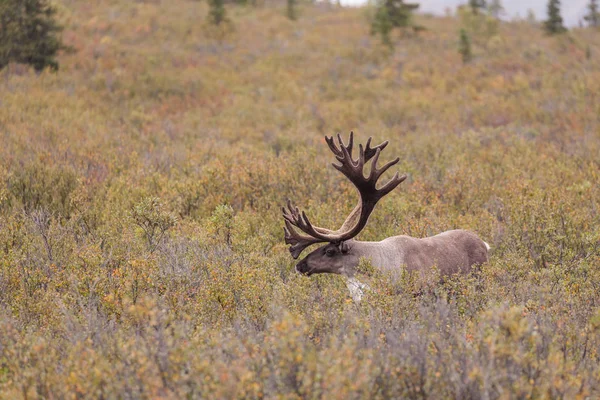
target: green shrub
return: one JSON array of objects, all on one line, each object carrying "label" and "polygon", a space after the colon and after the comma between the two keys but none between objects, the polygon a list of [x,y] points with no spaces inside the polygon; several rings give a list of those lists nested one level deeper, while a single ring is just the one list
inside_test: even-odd
[{"label": "green shrub", "polygon": [[464,29],[461,29],[460,33],[459,50],[460,55],[461,53],[463,63],[465,64],[471,61],[472,57],[471,43],[469,37],[467,33]]},{"label": "green shrub", "polygon": [[27,212],[38,209],[47,209],[50,213],[54,213],[68,218],[71,214],[72,210],[71,198],[72,194],[79,184],[78,177],[71,167],[52,166],[40,160],[28,163],[21,168],[15,169],[13,173],[8,176],[7,182],[8,206],[13,210],[23,209]]},{"label": "green shrub", "polygon": [[130,214],[134,224],[141,229],[142,234],[145,239],[148,248],[152,253],[164,238],[167,231],[177,224],[177,219],[173,214],[166,210],[164,206],[157,197],[149,197],[143,199],[132,207]]}]

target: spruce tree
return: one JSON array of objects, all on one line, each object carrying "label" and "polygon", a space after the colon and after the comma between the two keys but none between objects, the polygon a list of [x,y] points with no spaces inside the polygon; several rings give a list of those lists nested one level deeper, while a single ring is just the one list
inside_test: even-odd
[{"label": "spruce tree", "polygon": [[234,31],[234,26],[227,14],[225,6],[225,0],[208,0],[209,10],[204,27],[205,34],[210,38],[214,39],[220,42],[229,34]]},{"label": "spruce tree", "polygon": [[590,0],[590,2],[588,5],[588,13],[585,17],[584,15],[584,20],[587,21],[588,25],[595,28],[600,27],[600,14],[598,10],[598,0]]},{"label": "spruce tree", "polygon": [[287,0],[287,17],[291,20],[296,20],[297,17],[296,14],[295,6],[296,0]]},{"label": "spruce tree", "polygon": [[472,57],[471,44],[470,39],[465,29],[460,29],[459,46],[459,53],[461,54],[463,62],[465,64],[471,61]]},{"label": "spruce tree", "polygon": [[377,9],[371,25],[371,35],[376,35],[377,34],[381,36],[382,43],[386,45],[391,47],[392,45],[390,34],[393,27],[390,16],[389,16],[387,7],[383,6],[379,6]]},{"label": "spruce tree", "polygon": [[399,28],[411,26],[412,20],[412,12],[418,8],[420,4],[412,3],[405,3],[404,0],[386,0],[385,3],[393,27]]},{"label": "spruce tree", "polygon": [[549,34],[557,34],[566,31],[566,29],[563,25],[563,20],[560,14],[560,0],[549,0],[547,8],[548,12],[548,19],[544,23],[544,27],[545,31]]},{"label": "spruce tree", "polygon": [[482,9],[483,11],[486,7],[486,0],[469,0],[469,5],[473,12],[473,13],[478,14]]},{"label": "spruce tree", "polygon": [[496,18],[499,18],[504,12],[504,8],[501,2],[501,0],[492,0],[488,6],[488,11],[490,15]]},{"label": "spruce tree", "polygon": [[0,69],[4,68],[11,62],[23,63],[33,66],[37,73],[48,67],[56,71],[59,65],[55,58],[59,50],[65,50],[70,49],[63,44],[59,36],[62,28],[55,19],[56,9],[46,0],[0,0]]},{"label": "spruce tree", "polygon": [[419,4],[413,3],[405,3],[404,0],[379,0],[377,4],[377,9],[371,25],[371,34],[380,34],[384,43],[390,45],[391,45],[390,33],[393,28],[397,28],[408,27],[412,25],[412,12],[419,7]]},{"label": "spruce tree", "polygon": [[210,7],[208,17],[208,22],[213,25],[218,26],[224,23],[228,23],[229,22],[224,5],[224,0],[208,0],[209,6]]}]

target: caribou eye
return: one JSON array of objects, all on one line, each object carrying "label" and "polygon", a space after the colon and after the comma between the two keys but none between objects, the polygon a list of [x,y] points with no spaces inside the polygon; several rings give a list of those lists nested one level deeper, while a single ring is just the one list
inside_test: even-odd
[{"label": "caribou eye", "polygon": [[330,248],[331,249],[327,249],[325,253],[328,257],[331,257],[335,255],[335,250]]}]

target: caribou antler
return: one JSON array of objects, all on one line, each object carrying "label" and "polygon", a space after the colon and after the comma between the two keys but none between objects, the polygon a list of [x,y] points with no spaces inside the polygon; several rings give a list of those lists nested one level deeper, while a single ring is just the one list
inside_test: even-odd
[{"label": "caribou antler", "polygon": [[319,239],[311,236],[306,236],[298,233],[292,226],[298,226],[299,221],[302,219],[298,208],[292,205],[291,201],[288,199],[287,206],[287,210],[284,206],[282,209],[285,225],[284,229],[285,237],[285,243],[291,245],[289,250],[295,260],[305,248],[316,243],[323,242]]},{"label": "caribou antler", "polygon": [[[378,190],[376,186],[378,180],[385,171],[399,162],[399,157],[378,169],[377,164],[381,151],[388,145],[387,141],[371,149],[370,145],[372,138],[368,139],[365,148],[359,143],[359,155],[356,161],[352,159],[353,141],[353,132],[351,132],[348,145],[345,145],[340,135],[337,136],[340,148],[335,145],[333,137],[325,137],[327,144],[341,165],[333,163],[333,167],[344,174],[356,187],[360,195],[360,202],[349,215],[339,230],[333,231],[318,227],[312,225],[305,212],[302,212],[289,201],[287,207],[282,209],[286,225],[285,232],[285,240],[287,244],[291,244],[290,251],[295,259],[309,245],[320,242],[327,242],[338,243],[355,237],[365,226],[371,213],[378,201],[390,192],[406,179],[406,175],[399,177],[398,173]],[[365,163],[372,159],[370,175],[366,178],[363,171]],[[295,231],[293,227],[296,227],[309,236],[302,235]]]}]

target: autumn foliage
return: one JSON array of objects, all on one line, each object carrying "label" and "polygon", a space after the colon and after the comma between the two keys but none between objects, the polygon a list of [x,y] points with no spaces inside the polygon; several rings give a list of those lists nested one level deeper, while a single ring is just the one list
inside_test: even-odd
[{"label": "autumn foliage", "polygon": [[[370,35],[365,10],[305,4],[296,22],[286,18],[284,6],[226,7],[235,29],[217,40],[204,29],[209,7],[204,1],[165,1],[57,2],[63,40],[76,51],[59,57],[61,71],[37,73],[17,64],[0,81],[0,398],[329,398],[595,398],[600,396],[600,65],[593,57],[600,52],[600,35],[587,28],[552,37],[524,22],[500,23],[492,36],[474,40],[472,62],[464,65],[457,50],[461,21],[453,18],[415,17],[427,29],[415,36],[392,37],[397,46],[391,51]],[[356,202],[356,193],[334,168],[322,136],[353,130],[359,139],[391,140],[386,152],[402,157],[398,169],[410,177],[378,205],[360,239],[375,240],[398,234],[424,236],[459,227],[475,231],[492,246],[490,262],[472,274],[440,281],[435,269],[425,276],[406,274],[394,280],[363,262],[360,278],[371,287],[360,305],[353,304],[341,276],[299,277],[283,240],[283,225],[279,208],[289,197],[306,206],[316,224],[331,227],[340,224]]]}]

